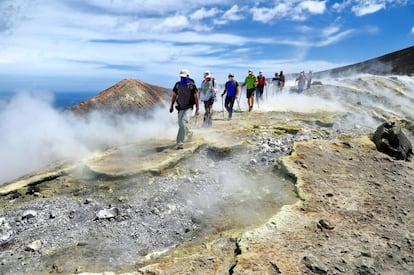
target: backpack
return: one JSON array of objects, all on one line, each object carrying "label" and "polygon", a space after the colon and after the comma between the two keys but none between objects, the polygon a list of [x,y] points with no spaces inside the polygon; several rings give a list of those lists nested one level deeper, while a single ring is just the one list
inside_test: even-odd
[{"label": "backpack", "polygon": [[260,75],[257,77],[258,81],[258,85],[264,85],[265,81],[265,77],[264,76],[260,76]]},{"label": "backpack", "polygon": [[195,94],[194,90],[197,91],[197,88],[196,88],[194,83],[190,82],[186,84],[181,84],[181,82],[177,82],[174,88],[174,90],[177,94],[178,95],[176,100],[177,104],[177,109],[180,110],[184,110],[189,108],[193,108],[194,104],[196,103],[194,94]]}]

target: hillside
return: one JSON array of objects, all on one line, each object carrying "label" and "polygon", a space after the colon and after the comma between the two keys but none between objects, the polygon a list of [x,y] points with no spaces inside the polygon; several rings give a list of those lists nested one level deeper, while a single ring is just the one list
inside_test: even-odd
[{"label": "hillside", "polygon": [[390,74],[401,75],[414,75],[414,46],[387,54],[382,56],[358,63],[342,67],[316,73],[315,76],[320,77],[330,76],[332,77],[343,76],[347,76],[356,74],[360,73],[364,73],[376,75],[386,75]]},{"label": "hillside", "polygon": [[163,88],[158,86],[149,84],[139,80],[133,79],[125,79],[101,92],[95,96],[84,101],[67,109],[67,111],[71,111],[76,113],[83,114],[96,110],[108,112],[117,114],[128,113],[143,114],[160,104],[166,105],[171,95],[170,89]]}]

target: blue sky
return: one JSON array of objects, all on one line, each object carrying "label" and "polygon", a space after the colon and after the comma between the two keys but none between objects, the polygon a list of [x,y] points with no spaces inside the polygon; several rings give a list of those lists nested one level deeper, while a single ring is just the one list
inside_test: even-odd
[{"label": "blue sky", "polygon": [[125,78],[134,78],[165,87],[172,87],[182,67],[189,69],[192,77],[199,83],[205,70],[211,70],[218,81],[225,81],[229,72],[233,72],[238,80],[243,80],[249,68],[256,72],[262,70],[269,78],[282,69],[286,73],[294,73],[304,70],[320,71],[366,60],[414,45],[414,0],[344,0],[322,1],[286,0],[268,1],[231,1],[225,0],[193,1],[107,0],[0,0],[0,92],[25,90],[36,91],[101,91]]}]

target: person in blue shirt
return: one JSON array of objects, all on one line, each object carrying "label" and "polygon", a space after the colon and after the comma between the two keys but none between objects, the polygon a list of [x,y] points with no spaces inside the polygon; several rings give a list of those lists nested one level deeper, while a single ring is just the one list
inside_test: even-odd
[{"label": "person in blue shirt", "polygon": [[228,119],[231,120],[233,111],[234,101],[238,98],[239,94],[239,86],[238,81],[234,80],[234,76],[231,72],[228,76],[228,80],[225,84],[224,90],[222,94],[221,93],[222,98],[225,94],[227,94],[225,100],[225,107],[228,113]]}]

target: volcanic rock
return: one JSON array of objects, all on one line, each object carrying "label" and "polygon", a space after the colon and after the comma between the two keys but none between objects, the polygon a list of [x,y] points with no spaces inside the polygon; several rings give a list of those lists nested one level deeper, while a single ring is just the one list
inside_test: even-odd
[{"label": "volcanic rock", "polygon": [[373,140],[378,150],[398,159],[407,159],[412,152],[412,147],[411,143],[403,132],[402,133],[401,125],[396,122],[385,122],[379,126],[373,136]]}]

